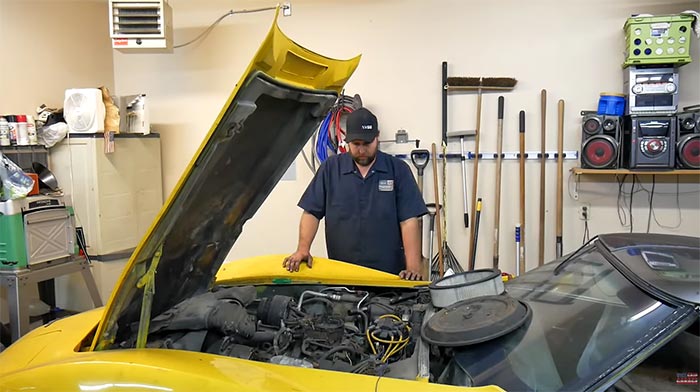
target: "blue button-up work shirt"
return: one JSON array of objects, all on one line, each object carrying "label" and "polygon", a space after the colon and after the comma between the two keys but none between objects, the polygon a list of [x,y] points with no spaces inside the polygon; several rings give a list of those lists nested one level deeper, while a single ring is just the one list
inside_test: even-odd
[{"label": "blue button-up work shirt", "polygon": [[413,217],[420,217],[428,212],[411,171],[407,164],[401,160],[378,150],[375,162],[365,178],[362,177],[351,156],[347,153],[329,157],[320,167],[297,205],[320,220],[325,217],[325,232],[328,257],[396,274],[406,267],[400,228],[400,222]]}]

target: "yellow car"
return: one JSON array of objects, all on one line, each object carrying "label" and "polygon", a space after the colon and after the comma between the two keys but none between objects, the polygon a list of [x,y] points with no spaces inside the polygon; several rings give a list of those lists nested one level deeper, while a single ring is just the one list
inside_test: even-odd
[{"label": "yellow car", "polygon": [[[494,283],[497,294],[435,304],[459,292],[464,285],[403,281],[397,276],[329,259],[316,258],[313,266],[292,274],[281,267],[284,256],[276,254],[222,264],[245,222],[252,217],[327,113],[359,63],[359,57],[347,61],[331,60],[295,44],[275,24],[154,223],[136,248],[106,307],[67,318],[36,328],[0,353],[0,391],[503,391],[504,390],[625,390],[623,382],[660,348],[697,326],[700,253],[697,239],[673,236],[602,235],[565,259],[548,264],[506,283],[506,294],[498,271],[471,271],[474,274],[487,273],[482,281]],[[698,344],[674,351],[675,356],[692,359],[677,366],[684,382],[698,376],[684,363],[692,363]]]}]

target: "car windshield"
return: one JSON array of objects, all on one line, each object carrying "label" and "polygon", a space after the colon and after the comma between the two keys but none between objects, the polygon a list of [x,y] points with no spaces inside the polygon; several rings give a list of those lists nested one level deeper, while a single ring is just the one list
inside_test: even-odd
[{"label": "car windshield", "polygon": [[555,263],[551,263],[525,274],[507,285],[507,291],[514,297],[524,301],[532,308],[532,318],[522,327],[510,334],[495,340],[462,348],[442,375],[440,381],[454,385],[473,386],[495,384],[507,390],[582,390],[589,387],[614,370],[645,347],[660,334],[676,329],[681,312],[654,299],[634,286],[614,268],[592,245],[584,249],[564,266],[558,274],[554,274]]}]

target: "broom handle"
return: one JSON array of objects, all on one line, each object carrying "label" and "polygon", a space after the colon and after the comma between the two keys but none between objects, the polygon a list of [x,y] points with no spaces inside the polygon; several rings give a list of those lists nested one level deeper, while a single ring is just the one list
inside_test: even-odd
[{"label": "broom handle", "polygon": [[518,260],[519,260],[518,270],[520,275],[524,274],[526,269],[525,254],[525,193],[525,112],[521,110],[519,114],[520,156],[519,168],[520,174],[520,220],[519,239],[520,239],[518,248],[519,256]]},{"label": "broom handle", "polygon": [[469,246],[469,254],[475,256],[475,250],[477,235],[475,225],[476,215],[475,213],[477,201],[478,168],[479,162],[480,128],[481,124],[482,93],[479,89],[477,97],[476,129],[475,132],[475,150],[473,174],[472,187],[472,196],[470,233],[469,238],[470,241]]},{"label": "broom handle", "polygon": [[469,265],[470,270],[475,270],[476,255],[478,242],[478,238],[480,218],[481,213],[482,209],[482,198],[478,198],[476,205],[476,210],[475,215],[476,215],[473,227],[475,227],[475,232],[473,242],[473,247],[472,252],[470,255],[470,267]]},{"label": "broom handle", "polygon": [[546,157],[546,112],[547,94],[545,88],[541,92],[541,145],[540,168],[540,192],[539,227],[539,253],[538,264],[539,266],[543,265],[545,257],[545,177],[546,173],[545,169]]},{"label": "broom handle", "polygon": [[434,190],[436,209],[435,221],[437,229],[438,257],[439,277],[442,278],[444,271],[444,265],[442,244],[441,223],[441,210],[440,206],[439,195],[437,163],[437,157],[436,144],[432,143],[431,149],[433,157],[432,166],[433,168]]},{"label": "broom handle", "polygon": [[563,161],[564,111],[565,105],[564,100],[559,100],[558,105],[558,136],[557,159],[557,164],[556,207],[557,211],[556,224],[556,257],[558,258],[562,256],[563,252],[563,241],[562,237],[563,227]]},{"label": "broom handle", "polygon": [[504,109],[504,96],[498,96],[498,122],[497,145],[497,157],[496,164],[497,168],[496,175],[496,182],[495,199],[496,203],[495,208],[494,231],[494,241],[493,264],[493,268],[498,268],[499,262],[499,234],[500,212],[501,186],[502,156],[503,123]]}]

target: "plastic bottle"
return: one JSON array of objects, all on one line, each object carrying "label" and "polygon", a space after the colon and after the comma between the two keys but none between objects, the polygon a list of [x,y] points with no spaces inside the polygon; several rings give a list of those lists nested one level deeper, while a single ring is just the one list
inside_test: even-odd
[{"label": "plastic bottle", "polygon": [[0,146],[10,146],[11,144],[9,134],[9,126],[8,122],[4,117],[0,117]]},{"label": "plastic bottle", "polygon": [[27,115],[27,130],[29,142],[30,145],[37,145],[38,141],[36,129],[36,124],[34,119],[32,115]]},{"label": "plastic bottle", "polygon": [[11,144],[12,145],[16,145],[17,143],[17,123],[16,116],[14,115],[9,115],[6,117],[8,122],[9,128],[9,136]]},{"label": "plastic bottle", "polygon": [[27,120],[26,115],[17,115],[17,144],[22,146],[29,145],[29,139],[27,125]]}]

